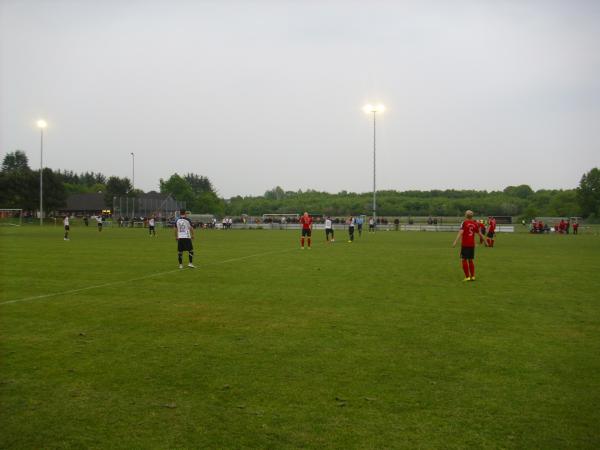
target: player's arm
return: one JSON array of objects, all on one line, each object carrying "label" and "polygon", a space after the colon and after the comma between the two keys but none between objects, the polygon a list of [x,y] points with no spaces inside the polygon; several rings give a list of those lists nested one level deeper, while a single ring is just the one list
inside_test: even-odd
[{"label": "player's arm", "polygon": [[174,230],[174,235],[176,240],[178,240],[178,234],[177,223],[175,223]]},{"label": "player's arm", "polygon": [[462,237],[463,233],[463,229],[460,229],[454,241],[452,246],[455,247],[458,240]]},{"label": "player's arm", "polygon": [[190,228],[191,236],[192,241],[195,237],[195,230],[193,226],[191,226]]},{"label": "player's arm", "polygon": [[480,243],[483,243],[483,245],[488,246],[487,241],[485,237],[481,232],[481,230],[478,230],[478,232],[480,239]]}]

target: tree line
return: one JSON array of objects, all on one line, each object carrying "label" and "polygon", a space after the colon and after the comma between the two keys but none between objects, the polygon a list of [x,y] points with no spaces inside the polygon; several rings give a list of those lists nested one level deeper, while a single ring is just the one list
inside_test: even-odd
[{"label": "tree line", "polygon": [[[377,211],[379,216],[461,216],[467,208],[481,214],[530,218],[544,216],[579,216],[600,222],[600,169],[594,168],[582,176],[578,188],[563,190],[533,190],[529,185],[509,186],[500,191],[456,190],[405,191],[385,190],[377,192]],[[175,173],[168,178],[159,180],[160,192],[171,195],[179,201],[185,201],[189,210],[196,213],[237,216],[244,214],[258,216],[267,213],[295,213],[306,211],[316,214],[343,216],[351,214],[370,214],[372,207],[372,194],[347,192],[331,193],[312,190],[287,191],[278,186],[258,196],[235,196],[227,200],[219,197],[217,191],[208,177],[190,173],[182,175]],[[68,195],[75,193],[103,193],[106,207],[111,207],[113,197],[136,197],[144,192],[133,188],[131,182],[127,177],[108,176],[95,172],[76,173],[72,171],[43,169],[44,189],[44,211],[51,211],[65,207]],[[0,207],[36,210],[39,205],[39,171],[30,169],[26,154],[18,150],[5,155],[0,174]]]}]

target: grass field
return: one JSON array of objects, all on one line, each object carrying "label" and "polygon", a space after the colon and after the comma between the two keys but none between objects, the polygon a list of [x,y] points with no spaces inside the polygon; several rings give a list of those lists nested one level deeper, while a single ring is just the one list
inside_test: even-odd
[{"label": "grass field", "polygon": [[450,248],[454,233],[382,232],[346,243],[339,232],[335,245],[325,245],[319,231],[313,251],[299,251],[297,231],[202,231],[195,240],[197,269],[178,270],[173,235],[163,229],[155,239],[142,230],[72,227],[71,241],[63,242],[61,227],[0,227],[0,448],[8,448],[464,448],[599,448],[600,440],[600,236],[562,236],[500,235],[495,249],[477,248],[477,282],[463,284],[457,249]]}]

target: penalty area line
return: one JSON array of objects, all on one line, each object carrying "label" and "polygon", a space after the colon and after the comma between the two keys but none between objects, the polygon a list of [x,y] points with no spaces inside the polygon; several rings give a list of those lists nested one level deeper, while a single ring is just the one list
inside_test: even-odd
[{"label": "penalty area line", "polygon": [[[174,269],[166,271],[154,273],[125,280],[116,281],[90,286],[58,292],[16,299],[0,302],[0,305],[3,305],[44,299],[63,295],[76,294],[85,291],[107,287],[115,286],[128,283],[156,277],[172,273],[181,273],[181,269]],[[286,253],[292,251],[292,249],[287,249],[280,251],[275,251],[259,253],[240,257],[232,258],[216,262],[203,264],[200,267],[214,266],[253,258],[266,255]]]}]

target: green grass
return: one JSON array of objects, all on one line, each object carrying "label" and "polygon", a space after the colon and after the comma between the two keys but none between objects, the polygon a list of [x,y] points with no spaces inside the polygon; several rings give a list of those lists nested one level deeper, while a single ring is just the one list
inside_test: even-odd
[{"label": "green grass", "polygon": [[[477,282],[464,284],[452,233],[382,232],[346,244],[340,231],[335,245],[324,246],[322,232],[314,232],[318,241],[312,251],[299,251],[297,231],[201,231],[195,241],[198,269],[177,271],[175,239],[164,229],[155,240],[142,230],[72,227],[72,241],[63,242],[60,226],[0,228],[0,448],[8,448],[490,448],[599,448],[600,436],[600,236],[561,236],[499,235],[495,249],[477,248]],[[6,302],[108,283],[103,287],[12,303]]]}]

